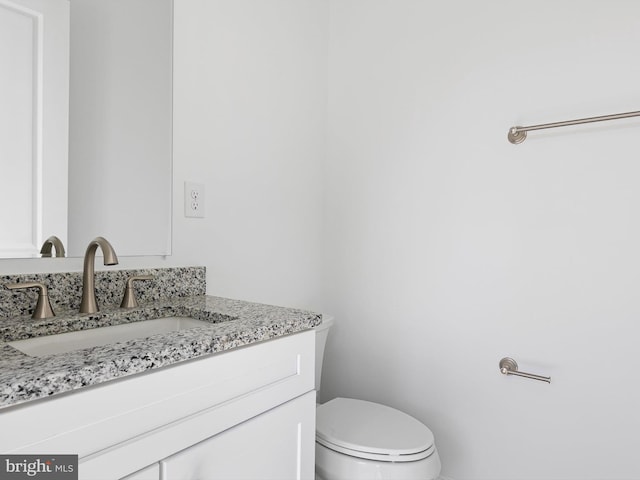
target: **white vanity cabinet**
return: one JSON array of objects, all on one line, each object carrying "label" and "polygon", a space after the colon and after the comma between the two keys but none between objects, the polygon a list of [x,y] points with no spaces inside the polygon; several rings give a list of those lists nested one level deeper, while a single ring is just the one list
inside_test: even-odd
[{"label": "white vanity cabinet", "polygon": [[145,468],[139,471],[127,476],[122,478],[121,480],[158,480],[160,477],[160,464],[156,463]]},{"label": "white vanity cabinet", "polygon": [[79,478],[85,479],[169,480],[212,479],[293,479],[314,478],[315,417],[314,367],[315,355],[315,333],[311,330],[185,362],[144,374],[131,376],[44,400],[27,403],[0,411],[0,450],[4,453],[79,454]]},{"label": "white vanity cabinet", "polygon": [[[312,451],[303,451],[303,437],[309,433],[314,434],[315,394],[309,393],[304,396],[289,402],[193,446],[160,462],[161,480],[209,479],[220,479],[231,480],[235,479],[276,480],[301,478],[303,467],[313,463]],[[305,478],[312,478],[311,472],[306,472]]]}]

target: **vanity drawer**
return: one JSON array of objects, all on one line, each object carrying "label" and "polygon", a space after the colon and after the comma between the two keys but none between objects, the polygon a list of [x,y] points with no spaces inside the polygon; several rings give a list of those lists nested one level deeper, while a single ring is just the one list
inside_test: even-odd
[{"label": "vanity drawer", "polygon": [[312,390],[314,386],[315,332],[310,330],[185,362],[147,373],[132,376],[45,399],[7,408],[0,413],[0,450],[4,453],[39,453],[78,454],[81,459],[205,410],[218,409],[220,414],[207,428],[207,437]]}]

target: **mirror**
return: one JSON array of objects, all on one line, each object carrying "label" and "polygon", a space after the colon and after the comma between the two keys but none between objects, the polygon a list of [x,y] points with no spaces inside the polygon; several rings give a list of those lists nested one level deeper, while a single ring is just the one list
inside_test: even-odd
[{"label": "mirror", "polygon": [[39,257],[41,244],[53,234],[61,239],[69,256],[83,256],[87,244],[97,236],[104,236],[112,243],[119,256],[144,255],[167,255],[171,253],[172,91],[172,53],[173,5],[171,0],[0,0],[0,63],[3,71],[15,72],[9,80],[0,79],[1,103],[11,99],[11,114],[0,113],[0,193],[0,258],[22,258]]}]

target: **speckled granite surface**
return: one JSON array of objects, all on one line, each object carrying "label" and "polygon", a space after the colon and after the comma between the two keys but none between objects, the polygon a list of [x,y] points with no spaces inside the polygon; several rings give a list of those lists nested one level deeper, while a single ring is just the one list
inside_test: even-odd
[{"label": "speckled granite surface", "polygon": [[[37,294],[35,289],[11,291],[0,287],[0,409],[122,377],[170,365],[174,363],[297,332],[313,327],[320,323],[321,316],[311,312],[206,296],[206,272],[204,267],[182,267],[176,268],[121,270],[104,270],[96,272],[96,294],[100,312],[93,314],[79,314],[82,280],[82,272],[9,275],[0,276],[0,284],[31,281],[43,282],[48,288],[50,298],[56,317],[33,321],[30,317],[36,302]],[[185,316],[207,321],[210,325],[172,333],[41,357],[30,357],[5,343],[16,340],[120,324],[169,316]],[[152,274],[155,279],[134,283],[140,307],[128,310],[119,308],[127,279],[132,275]]]},{"label": "speckled granite surface", "polygon": [[[151,280],[134,282],[137,299],[142,303],[169,298],[203,295],[206,293],[206,269],[202,267],[177,267],[170,268],[123,270],[108,269],[95,272],[95,278],[97,302],[100,308],[118,307],[122,299],[127,279],[134,275],[150,274],[155,277]],[[30,274],[0,275],[0,319],[32,313],[37,301],[37,289],[15,290],[11,291],[1,286],[7,283],[34,281],[42,283],[48,288],[50,300],[54,311],[58,315],[66,310],[78,310],[81,302],[82,282],[82,272]]]},{"label": "speckled granite surface", "polygon": [[[104,308],[97,314],[58,313],[57,317],[45,320],[31,320],[28,315],[0,320],[0,410],[27,401],[38,399],[173,364],[182,361],[306,330],[321,323],[321,315],[306,311],[265,305],[202,295],[152,300],[135,309],[125,310],[114,307]],[[109,345],[42,357],[29,357],[4,342],[44,335],[125,323],[167,316],[187,316],[212,322],[202,327]]]}]

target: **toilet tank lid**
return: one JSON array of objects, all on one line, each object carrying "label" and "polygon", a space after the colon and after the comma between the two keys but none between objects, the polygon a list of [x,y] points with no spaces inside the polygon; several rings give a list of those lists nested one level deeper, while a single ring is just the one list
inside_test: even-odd
[{"label": "toilet tank lid", "polygon": [[334,323],[334,317],[329,315],[323,314],[322,315],[322,323],[314,328],[317,330],[324,330],[330,328]]},{"label": "toilet tank lid", "polygon": [[434,437],[430,429],[416,419],[405,413],[387,406],[362,400],[343,398],[337,398],[317,407],[316,426],[316,434],[317,438],[341,447],[362,452],[395,455],[407,455],[419,453],[432,447],[434,443]]}]

